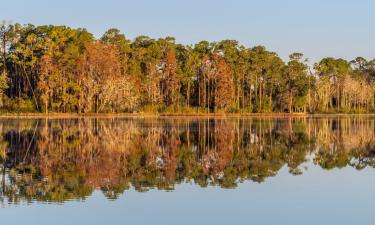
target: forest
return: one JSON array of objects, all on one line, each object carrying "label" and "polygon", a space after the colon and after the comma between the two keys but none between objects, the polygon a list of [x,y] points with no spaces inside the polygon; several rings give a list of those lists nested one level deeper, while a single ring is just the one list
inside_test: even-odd
[{"label": "forest", "polygon": [[307,113],[368,113],[375,112],[375,61],[359,57],[351,61],[339,58],[327,57],[312,65],[301,53],[292,53],[288,62],[284,62],[277,53],[267,50],[264,46],[246,47],[234,40],[224,40],[216,42],[202,41],[194,45],[177,44],[173,37],[155,39],[145,36],[139,36],[131,41],[117,29],[109,29],[99,39],[85,29],[51,25],[41,26],[1,23],[0,28],[0,112],[5,113],[129,113],[266,113],[272,112]]},{"label": "forest", "polygon": [[28,119],[20,120],[0,120],[0,204],[9,203],[17,204],[36,200],[42,202],[63,202],[75,199],[85,199],[96,190],[101,190],[108,199],[115,199],[133,188],[138,191],[144,192],[154,188],[171,191],[179,184],[188,183],[204,188],[210,186],[225,188],[235,188],[243,182],[250,181],[259,183],[267,181],[271,177],[277,176],[284,168],[294,176],[306,174],[314,166],[327,170],[349,167],[359,170],[375,167],[375,139],[374,135],[375,121],[364,117],[323,118],[311,119],[304,117],[272,118],[268,117],[224,119],[149,119],[139,120],[118,118],[104,119],[81,117],[83,118],[53,119],[46,118],[39,120]]}]

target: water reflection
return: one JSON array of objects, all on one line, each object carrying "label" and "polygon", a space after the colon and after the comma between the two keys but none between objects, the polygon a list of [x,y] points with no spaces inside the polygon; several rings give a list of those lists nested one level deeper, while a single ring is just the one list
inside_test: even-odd
[{"label": "water reflection", "polygon": [[6,119],[0,120],[1,191],[0,196],[3,203],[16,203],[37,201],[44,202],[63,202],[69,200],[84,199],[92,194],[94,190],[100,189],[108,199],[115,199],[126,190],[132,187],[139,191],[146,191],[152,188],[172,190],[177,183],[192,182],[202,187],[213,185],[225,188],[233,188],[241,182],[248,180],[261,183],[270,176],[275,176],[282,167],[287,166],[292,174],[300,176],[303,172],[302,164],[310,160],[316,165],[326,169],[339,168],[350,166],[359,169],[375,165],[375,149],[374,138],[375,118],[363,117],[321,118],[291,118],[277,119],[273,118],[219,119],[135,119],[123,118],[101,119],[90,118],[70,119]]}]

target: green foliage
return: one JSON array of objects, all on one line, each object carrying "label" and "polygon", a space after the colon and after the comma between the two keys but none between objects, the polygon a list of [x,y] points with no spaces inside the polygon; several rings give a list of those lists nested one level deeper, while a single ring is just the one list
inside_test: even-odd
[{"label": "green foliage", "polygon": [[16,98],[12,99],[12,98],[5,97],[3,101],[3,105],[2,110],[4,112],[11,113],[9,112],[20,113],[30,113],[37,112],[36,106],[32,99],[26,98]]},{"label": "green foliage", "polygon": [[267,113],[272,112],[272,103],[269,98],[270,97],[262,97],[258,99],[253,106],[253,112],[260,113]]},{"label": "green foliage", "polygon": [[[179,45],[173,37],[154,39],[147,36],[140,36],[131,41],[115,27],[107,30],[100,39],[96,40],[91,33],[81,28],[75,29],[64,26],[9,25],[2,24],[0,28],[0,71],[0,100],[2,111],[77,112],[138,112],[163,113],[199,111],[208,112],[332,112],[373,112],[375,107],[375,60],[368,61],[362,57],[349,61],[328,57],[315,64],[313,74],[300,52],[291,54],[289,62],[285,62],[274,52],[270,52],[263,46],[248,48],[233,40],[224,40],[216,42],[202,41],[194,45]],[[23,104],[19,99],[31,100]]]}]

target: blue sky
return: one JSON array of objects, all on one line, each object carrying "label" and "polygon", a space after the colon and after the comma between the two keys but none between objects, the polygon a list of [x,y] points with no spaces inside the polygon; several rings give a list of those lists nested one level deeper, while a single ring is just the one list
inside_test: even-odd
[{"label": "blue sky", "polygon": [[128,38],[132,39],[139,35],[147,35],[154,38],[174,35],[179,43],[190,44],[203,40],[215,41],[223,39],[235,39],[245,46],[264,45],[270,50],[275,51],[284,59],[292,52],[303,52],[312,62],[327,56],[339,57],[350,59],[360,55],[370,59],[375,58],[375,31],[374,27],[375,15],[375,1],[371,0],[229,0],[113,0],[98,1],[94,0],[62,0],[58,1],[46,0],[1,0],[1,10],[0,19],[21,23],[65,25],[73,27],[84,27],[99,37],[108,28],[115,27],[121,30]]}]

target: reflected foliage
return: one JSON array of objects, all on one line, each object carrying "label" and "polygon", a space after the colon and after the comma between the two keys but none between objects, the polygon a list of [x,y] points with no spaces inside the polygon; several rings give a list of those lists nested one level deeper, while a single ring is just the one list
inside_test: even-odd
[{"label": "reflected foliage", "polygon": [[307,166],[312,163],[324,169],[342,168],[348,166],[360,169],[375,166],[375,145],[374,138],[375,118],[364,117],[296,118],[271,118],[183,119],[86,118],[58,119],[0,119],[1,196],[2,202],[15,203],[39,201],[44,202],[63,202],[69,200],[83,200],[97,190],[101,190],[108,199],[116,199],[128,189],[133,188],[141,192],[154,188],[168,191],[173,190],[176,184],[190,182],[202,187],[217,186],[224,188],[234,188],[240,183],[246,181],[263,182],[269,177],[275,176],[282,168],[287,167],[292,175],[301,175]]}]

